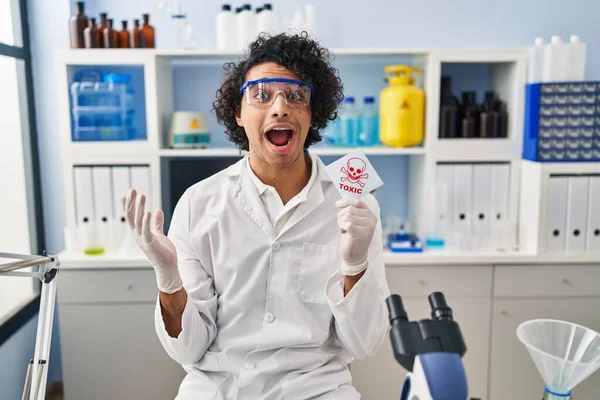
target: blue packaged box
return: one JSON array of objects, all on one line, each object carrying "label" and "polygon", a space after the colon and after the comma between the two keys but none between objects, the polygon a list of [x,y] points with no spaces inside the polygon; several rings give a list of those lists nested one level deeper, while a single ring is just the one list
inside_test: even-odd
[{"label": "blue packaged box", "polygon": [[582,82],[560,82],[528,84],[526,88],[526,98],[523,149],[523,158],[531,161],[550,162],[600,161],[600,82],[594,81]]},{"label": "blue packaged box", "polygon": [[388,246],[390,251],[395,252],[422,252],[423,248],[422,244],[420,240],[415,234],[401,233],[397,234],[392,234],[388,236]]},{"label": "blue packaged box", "polygon": [[99,72],[84,70],[71,85],[73,130],[72,137],[73,141],[101,141],[134,140],[136,136],[136,131],[134,127],[135,111],[133,104],[133,90],[131,86],[131,77],[126,74],[106,74],[102,76]]}]

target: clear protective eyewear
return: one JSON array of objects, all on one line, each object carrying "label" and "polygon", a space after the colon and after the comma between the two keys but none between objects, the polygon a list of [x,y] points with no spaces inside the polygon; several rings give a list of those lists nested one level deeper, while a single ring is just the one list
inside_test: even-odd
[{"label": "clear protective eyewear", "polygon": [[309,105],[312,92],[313,86],[298,80],[287,78],[265,78],[261,79],[248,81],[243,84],[240,90],[240,95],[245,94],[247,104],[262,107],[269,107],[274,103],[276,98],[279,93],[283,94],[284,99],[287,105],[291,107],[304,107]]}]

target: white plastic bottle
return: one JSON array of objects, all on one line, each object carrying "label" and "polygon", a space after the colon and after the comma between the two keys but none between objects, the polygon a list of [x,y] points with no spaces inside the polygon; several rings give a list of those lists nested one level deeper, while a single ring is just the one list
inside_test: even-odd
[{"label": "white plastic bottle", "polygon": [[309,35],[313,37],[317,37],[317,30],[316,11],[316,7],[310,3],[305,6],[305,13],[306,17],[305,22],[305,28]]},{"label": "white plastic bottle", "polygon": [[568,80],[569,72],[569,44],[562,42],[560,36],[551,36],[551,43],[544,46],[544,56],[543,79],[544,82],[563,82]]},{"label": "white plastic bottle", "polygon": [[262,12],[263,8],[261,7],[257,7],[255,11],[255,16],[254,14],[255,19],[254,24],[254,28],[255,30],[253,34],[253,37],[256,38],[260,35],[261,31],[259,25],[260,15]]},{"label": "white plastic bottle", "polygon": [[254,35],[256,31],[255,24],[256,17],[254,13],[252,13],[251,4],[244,4],[242,10],[238,13],[236,17],[237,21],[237,45],[238,49],[244,51],[250,42],[254,39]]},{"label": "white plastic bottle", "polygon": [[539,37],[535,39],[534,45],[529,48],[528,65],[528,83],[538,83],[543,81],[544,55],[544,42],[543,38]]},{"label": "white plastic bottle", "polygon": [[231,5],[227,4],[224,4],[216,16],[216,32],[217,50],[236,50],[237,37],[236,28],[236,17],[231,9]]},{"label": "white plastic bottle", "polygon": [[298,34],[305,30],[305,22],[303,14],[301,9],[297,8],[291,20],[289,30],[294,34]]},{"label": "white plastic bottle", "polygon": [[569,48],[569,70],[568,81],[581,81],[585,80],[585,73],[586,51],[586,44],[580,41],[580,38],[576,35],[571,35],[570,39]]},{"label": "white plastic bottle", "polygon": [[265,32],[272,35],[280,33],[281,31],[279,20],[276,14],[273,10],[272,4],[266,3],[263,7],[262,11],[258,15],[258,32]]}]

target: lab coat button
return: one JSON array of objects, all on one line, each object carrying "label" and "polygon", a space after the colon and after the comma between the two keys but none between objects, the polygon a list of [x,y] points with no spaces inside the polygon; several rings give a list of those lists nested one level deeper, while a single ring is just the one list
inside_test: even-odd
[{"label": "lab coat button", "polygon": [[274,242],[272,246],[273,251],[277,251],[279,250],[281,246],[279,242]]},{"label": "lab coat button", "polygon": [[249,363],[249,362],[245,364],[245,368],[249,370],[254,369],[255,365],[253,363]]},{"label": "lab coat button", "polygon": [[275,318],[273,314],[269,312],[265,314],[265,321],[269,323],[271,323],[273,322]]}]

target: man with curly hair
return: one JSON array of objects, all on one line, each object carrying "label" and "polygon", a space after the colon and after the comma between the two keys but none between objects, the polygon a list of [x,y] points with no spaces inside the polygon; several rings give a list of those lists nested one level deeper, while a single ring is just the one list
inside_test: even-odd
[{"label": "man with curly hair", "polygon": [[331,53],[304,34],[267,36],[263,34],[251,45],[246,59],[226,65],[227,74],[214,102],[215,114],[232,142],[249,153],[232,166],[190,187],[182,196],[175,209],[167,238],[163,233],[163,213],[158,209],[151,224],[151,213],[144,210],[144,195],[137,203],[135,189],[122,199],[128,220],[140,246],[155,268],[159,292],[154,323],[160,340],[169,355],[188,372],[181,385],[177,399],[360,399],[360,395],[353,386],[348,364],[354,359],[364,359],[376,353],[386,336],[388,324],[385,300],[389,293],[384,271],[381,224],[378,203],[370,193],[360,200],[341,198],[319,158],[306,149],[322,139],[320,132],[336,115],[337,104],[343,97],[341,80],[331,62]]}]

